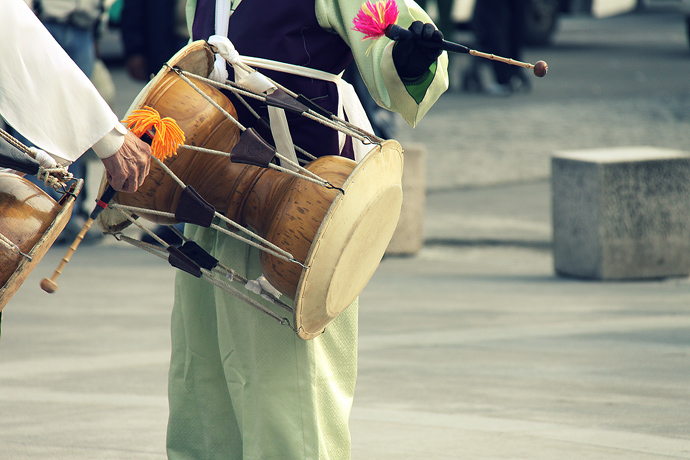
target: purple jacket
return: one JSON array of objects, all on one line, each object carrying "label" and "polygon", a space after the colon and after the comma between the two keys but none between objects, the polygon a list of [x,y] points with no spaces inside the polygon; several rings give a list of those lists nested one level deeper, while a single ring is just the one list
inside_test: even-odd
[{"label": "purple jacket", "polygon": [[[349,46],[339,36],[320,27],[316,17],[314,0],[243,0],[231,16],[229,24],[229,38],[241,55],[269,59],[312,68],[335,74],[342,72],[353,59]],[[287,113],[294,143],[315,156],[339,155],[337,132],[298,115]],[[296,93],[304,95],[332,113],[337,113],[338,100],[336,84],[262,69],[263,73]],[[198,0],[193,25],[193,40],[206,39],[215,34],[215,0]],[[270,133],[254,124],[254,118],[239,101],[231,97],[241,123],[249,127],[254,126],[266,140],[272,143]],[[255,109],[268,120],[267,111],[252,100]],[[344,155],[352,157],[352,150],[346,148]],[[232,68],[229,71],[232,79]]]}]

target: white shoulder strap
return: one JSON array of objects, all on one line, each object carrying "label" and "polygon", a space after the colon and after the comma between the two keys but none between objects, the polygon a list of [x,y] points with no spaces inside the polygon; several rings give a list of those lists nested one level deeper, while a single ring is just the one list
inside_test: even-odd
[{"label": "white shoulder strap", "polygon": [[[282,72],[335,83],[337,87],[339,96],[338,117],[347,118],[349,122],[369,132],[374,131],[359,98],[353,86],[342,79],[341,75],[337,75],[315,69],[266,59],[242,56],[242,61],[251,66],[258,68]],[[356,161],[359,162],[371,149],[371,145],[365,145],[360,141],[353,138],[353,147]],[[339,141],[340,151],[344,147],[345,133],[339,132]]]},{"label": "white shoulder strap", "polygon": [[[347,118],[350,122],[367,131],[373,132],[370,122],[362,105],[352,85],[343,80],[341,76],[311,68],[265,59],[238,55],[231,43],[227,38],[228,32],[229,18],[241,1],[236,1],[231,6],[231,0],[216,0],[215,25],[216,36],[212,40],[225,42],[216,45],[225,45],[233,50],[233,59],[238,59],[249,66],[292,74],[321,80],[334,82],[337,86],[339,98],[337,115],[341,118]],[[296,154],[283,109],[269,107],[269,118],[271,129],[278,151],[292,161],[297,162]],[[226,59],[217,53],[213,71],[209,78],[224,83],[228,77],[226,66]],[[370,147],[353,138],[353,148],[355,156],[355,160],[359,162],[369,151]],[[339,132],[339,147],[341,152],[344,146],[346,137],[344,133]],[[235,77],[238,82],[247,75],[239,75],[237,71]]]}]

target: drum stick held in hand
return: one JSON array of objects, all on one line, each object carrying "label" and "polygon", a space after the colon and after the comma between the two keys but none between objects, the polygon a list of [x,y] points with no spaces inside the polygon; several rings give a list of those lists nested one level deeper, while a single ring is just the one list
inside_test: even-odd
[{"label": "drum stick held in hand", "polygon": [[[438,47],[443,50],[458,53],[470,54],[470,55],[500,62],[533,70],[536,77],[543,77],[547,74],[548,67],[547,63],[541,60],[534,64],[528,63],[477,51],[471,49],[466,46],[456,43],[443,40],[437,43],[429,42],[428,46]],[[409,30],[394,24],[385,28],[385,35],[392,40],[398,40],[413,34]]]},{"label": "drum stick held in hand", "polygon": [[49,293],[54,293],[58,287],[56,281],[65,266],[69,261],[95,220],[117,192],[109,184],[94,208],[89,217],[62,259],[59,265],[53,274],[51,278],[45,278],[41,281],[40,285],[43,290]]}]

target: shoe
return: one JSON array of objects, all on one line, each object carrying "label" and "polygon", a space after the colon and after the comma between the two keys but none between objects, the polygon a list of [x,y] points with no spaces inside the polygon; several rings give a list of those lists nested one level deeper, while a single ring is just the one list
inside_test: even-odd
[{"label": "shoe", "polygon": [[527,76],[522,71],[511,77],[509,84],[513,93],[529,93],[531,90],[531,83]]},{"label": "shoe", "polygon": [[486,86],[484,93],[490,96],[499,97],[507,97],[509,96],[514,92],[510,84],[505,84],[493,83]]},{"label": "shoe", "polygon": [[461,84],[461,88],[463,92],[470,93],[483,93],[485,89],[484,87],[486,83],[484,82],[481,74],[480,73],[480,68],[476,65],[471,66],[462,73]]},{"label": "shoe", "polygon": [[497,83],[492,83],[486,86],[485,91],[486,94],[491,96],[504,97],[519,93],[529,93],[531,90],[531,84],[524,74],[520,73],[512,76],[508,82],[503,84]]}]

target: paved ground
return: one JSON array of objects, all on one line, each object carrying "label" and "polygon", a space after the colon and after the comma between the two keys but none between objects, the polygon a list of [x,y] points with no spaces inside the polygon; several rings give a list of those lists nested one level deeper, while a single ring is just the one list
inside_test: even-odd
[{"label": "paved ground", "polygon": [[[361,298],[359,381],[351,422],[354,460],[537,459],[652,460],[690,458],[690,281],[687,277],[648,281],[604,283],[555,277],[551,261],[549,160],[552,150],[614,145],[644,145],[688,149],[688,87],[679,82],[671,94],[635,75],[636,68],[625,58],[604,68],[618,78],[585,85],[580,78],[558,88],[559,65],[573,65],[562,56],[576,50],[601,51],[590,43],[607,29],[608,50],[635,59],[626,42],[657,57],[659,72],[686,71],[690,65],[677,18],[655,15],[649,23],[627,18],[601,24],[577,20],[565,23],[553,56],[545,56],[553,68],[531,95],[499,100],[450,92],[417,130],[400,129],[402,142],[423,142],[430,151],[424,249],[414,257],[386,257]],[[0,357],[0,460],[165,459],[166,387],[173,271],[158,259],[110,240],[80,248],[62,275],[59,292],[50,296],[39,290],[37,281],[53,272],[65,249],[53,248],[4,311]],[[117,69],[119,112],[136,90]],[[622,82],[631,71],[635,82],[627,93]],[[547,52],[535,50],[527,57],[535,61]]]}]

